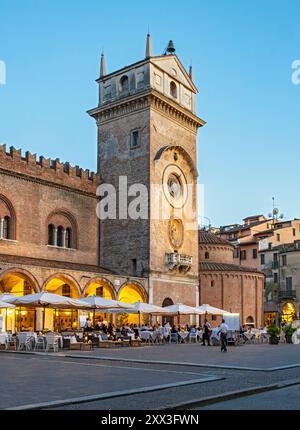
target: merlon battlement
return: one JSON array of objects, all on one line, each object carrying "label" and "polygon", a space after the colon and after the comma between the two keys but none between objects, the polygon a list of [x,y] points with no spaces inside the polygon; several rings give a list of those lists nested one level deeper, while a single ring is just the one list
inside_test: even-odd
[{"label": "merlon battlement", "polygon": [[88,191],[94,191],[98,183],[98,177],[96,173],[92,172],[88,169],[83,169],[78,166],[79,165],[73,166],[68,162],[61,162],[59,158],[53,159],[47,159],[43,156],[36,157],[38,156],[27,150],[24,155],[21,149],[15,149],[12,145],[7,152],[5,143],[0,146],[0,167],[19,173],[21,173],[36,177],[70,187]]}]

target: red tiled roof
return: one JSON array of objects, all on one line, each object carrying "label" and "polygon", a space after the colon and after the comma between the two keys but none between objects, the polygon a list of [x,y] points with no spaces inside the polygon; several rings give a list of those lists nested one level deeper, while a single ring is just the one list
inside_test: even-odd
[{"label": "red tiled roof", "polygon": [[219,237],[213,233],[203,230],[199,230],[199,244],[208,244],[215,245],[219,244],[221,245],[232,246],[230,247],[234,246],[228,241]]},{"label": "red tiled roof", "polygon": [[204,262],[200,262],[199,265],[199,272],[208,272],[206,271],[215,272],[226,272],[230,271],[230,272],[234,271],[241,272],[248,272],[263,273],[256,270],[258,269],[247,267],[241,266],[233,264],[222,263]]}]

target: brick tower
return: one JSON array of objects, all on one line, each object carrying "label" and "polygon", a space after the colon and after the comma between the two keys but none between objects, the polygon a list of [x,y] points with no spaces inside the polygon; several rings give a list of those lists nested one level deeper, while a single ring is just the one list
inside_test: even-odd
[{"label": "brick tower", "polygon": [[[98,131],[98,170],[101,184],[113,185],[116,190],[116,219],[101,219],[100,224],[100,246],[99,253],[101,266],[120,274],[147,277],[149,281],[148,301],[159,305],[180,302],[192,305],[197,305],[198,283],[198,241],[196,184],[197,179],[196,156],[196,137],[198,128],[206,123],[195,115],[195,102],[197,91],[192,79],[192,72],[187,73],[176,55],[172,41],[170,41],[163,56],[152,56],[150,36],[147,35],[146,54],[144,59],[107,75],[103,53],[101,57],[100,77],[97,81],[99,88],[99,106],[87,112],[96,120]],[[131,202],[142,194],[136,193],[135,183],[147,190],[148,196],[137,208],[142,209],[140,218],[127,216]],[[128,201],[120,203],[119,198],[129,189]]]}]

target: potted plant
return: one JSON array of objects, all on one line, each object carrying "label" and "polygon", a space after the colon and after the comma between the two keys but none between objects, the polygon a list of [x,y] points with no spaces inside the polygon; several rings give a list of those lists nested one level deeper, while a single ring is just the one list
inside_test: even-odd
[{"label": "potted plant", "polygon": [[279,337],[278,337],[280,333],[280,329],[275,325],[272,325],[268,327],[267,332],[269,335],[269,343],[272,344],[278,344],[279,342]]},{"label": "potted plant", "polygon": [[284,327],[283,330],[285,334],[286,342],[288,343],[292,343],[292,337],[293,333],[298,329],[291,326],[292,325],[288,325]]}]

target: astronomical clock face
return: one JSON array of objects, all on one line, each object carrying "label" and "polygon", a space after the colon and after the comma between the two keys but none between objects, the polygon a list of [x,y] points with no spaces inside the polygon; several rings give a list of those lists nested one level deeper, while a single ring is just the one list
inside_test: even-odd
[{"label": "astronomical clock face", "polygon": [[185,205],[188,195],[188,191],[187,182],[184,174],[178,166],[174,165],[168,165],[164,171],[163,176],[163,188],[165,196],[170,205],[175,208],[181,208]]},{"label": "astronomical clock face", "polygon": [[173,248],[179,248],[182,246],[184,237],[184,229],[183,224],[181,219],[175,218],[170,218],[169,223],[169,240]]}]

